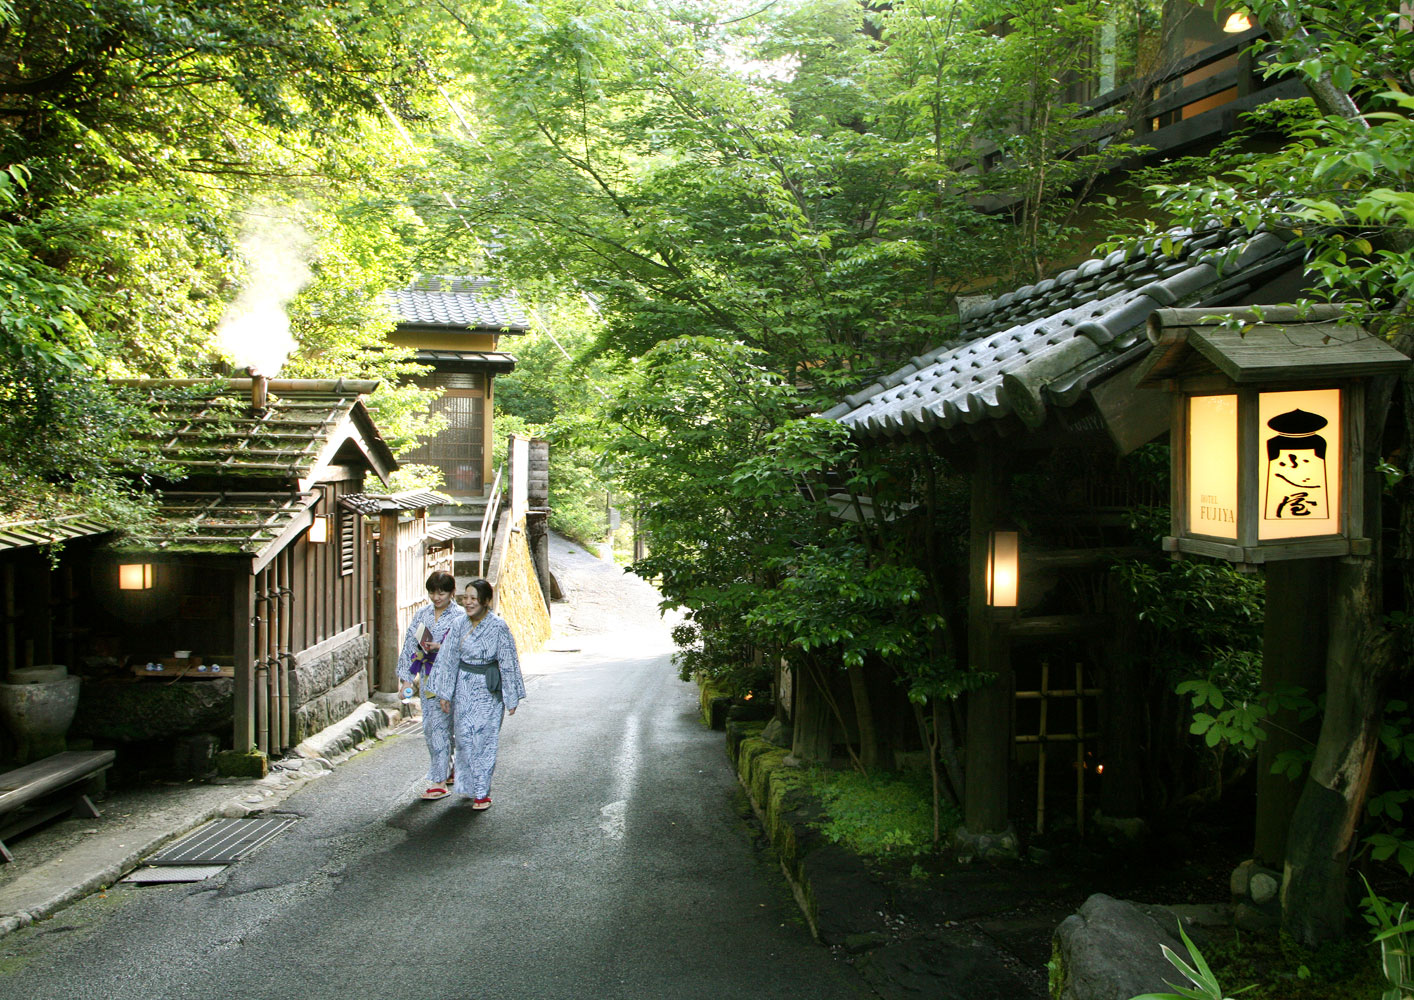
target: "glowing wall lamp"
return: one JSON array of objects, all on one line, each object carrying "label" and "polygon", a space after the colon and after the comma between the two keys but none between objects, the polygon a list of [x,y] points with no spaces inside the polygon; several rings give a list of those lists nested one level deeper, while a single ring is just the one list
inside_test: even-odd
[{"label": "glowing wall lamp", "polygon": [[1251,30],[1253,23],[1247,13],[1239,10],[1230,14],[1223,25],[1223,32],[1232,34],[1245,32]]},{"label": "glowing wall lamp", "polygon": [[118,585],[120,590],[127,590],[131,591],[152,589],[153,583],[153,566],[148,562],[138,564],[118,564]]},{"label": "glowing wall lamp", "polygon": [[987,595],[987,605],[993,607],[1016,607],[1019,575],[1019,532],[1008,530],[994,530],[989,535],[986,573]]},{"label": "glowing wall lamp", "polygon": [[1403,372],[1411,360],[1358,326],[1342,320],[1340,306],[1320,306],[1300,315],[1295,309],[1272,307],[1217,311],[1198,309],[1159,310],[1149,319],[1149,336],[1154,345],[1138,383],[1140,387],[1163,387],[1174,393],[1170,438],[1172,459],[1172,536],[1164,540],[1166,550],[1215,557],[1242,564],[1368,553],[1371,543],[1363,535],[1363,418],[1364,378]]},{"label": "glowing wall lamp", "polygon": [[308,541],[312,543],[327,543],[329,536],[329,515],[315,515],[308,531]]}]

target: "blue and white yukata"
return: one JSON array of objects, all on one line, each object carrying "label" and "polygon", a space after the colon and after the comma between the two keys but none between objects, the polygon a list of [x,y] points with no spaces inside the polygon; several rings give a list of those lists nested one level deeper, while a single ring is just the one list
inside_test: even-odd
[{"label": "blue and white yukata", "polygon": [[[479,623],[467,622],[467,628],[462,634],[459,658],[438,656],[429,683],[424,684],[452,703],[451,715],[456,743],[455,792],[476,799],[488,798],[497,755],[499,735],[505,709],[514,710],[526,694],[514,639],[506,620],[489,610]],[[493,662],[498,666],[501,679],[500,690],[495,694],[486,689],[486,667]]]},{"label": "blue and white yukata", "polygon": [[[412,659],[417,650],[416,633],[420,625],[427,625],[432,641],[443,644],[433,664],[432,673],[444,662],[456,663],[461,645],[461,639],[470,623],[463,608],[454,601],[439,615],[430,603],[417,610],[409,624],[398,660],[397,671],[400,687],[412,680]],[[448,715],[440,710],[437,697],[429,689],[430,673],[421,678],[423,731],[431,759],[426,781],[433,784],[445,782],[450,774],[452,749],[452,732]]]}]

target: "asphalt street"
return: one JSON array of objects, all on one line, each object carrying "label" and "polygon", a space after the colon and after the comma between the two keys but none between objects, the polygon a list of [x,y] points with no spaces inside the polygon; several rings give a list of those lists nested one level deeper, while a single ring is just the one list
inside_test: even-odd
[{"label": "asphalt street", "polygon": [[463,800],[419,801],[427,753],[419,733],[390,738],[295,793],[279,809],[301,817],[289,830],[207,882],[167,886],[114,886],[6,938],[0,950],[0,999],[55,1000],[378,997],[453,1000],[480,998],[840,998],[861,996],[859,979],[809,936],[774,859],[763,850],[725,755],[722,737],[698,721],[694,688],[676,678],[666,626],[656,620],[650,587],[557,540],[554,565],[562,585],[594,598],[557,610],[556,650],[530,658],[527,701],[505,724],[491,810],[478,814]]}]

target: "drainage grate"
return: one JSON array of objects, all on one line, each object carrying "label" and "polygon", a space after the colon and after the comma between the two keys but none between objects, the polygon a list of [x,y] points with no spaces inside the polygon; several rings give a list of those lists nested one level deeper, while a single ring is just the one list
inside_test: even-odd
[{"label": "drainage grate", "polygon": [[415,716],[405,720],[392,729],[391,733],[395,735],[407,735],[421,732],[422,720],[421,716]]},{"label": "drainage grate", "polygon": [[153,884],[198,882],[206,879],[225,869],[226,865],[181,866],[168,865],[159,867],[149,867],[136,870],[120,881],[127,883]]},{"label": "drainage grate", "polygon": [[164,866],[225,865],[250,852],[283,831],[295,821],[297,817],[287,815],[270,817],[221,819],[215,820],[183,839],[146,859],[146,864]]}]

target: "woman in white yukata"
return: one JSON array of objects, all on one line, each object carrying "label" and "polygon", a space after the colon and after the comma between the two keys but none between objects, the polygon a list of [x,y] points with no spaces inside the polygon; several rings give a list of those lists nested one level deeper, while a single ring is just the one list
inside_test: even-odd
[{"label": "woman in white yukata", "polygon": [[438,657],[430,685],[441,697],[439,708],[450,718],[455,735],[456,757],[454,792],[471,798],[473,809],[484,810],[491,806],[490,787],[504,712],[514,715],[525,690],[514,639],[505,620],[490,610],[493,592],[490,582],[478,578],[467,585],[465,606],[467,626],[461,637],[460,657]]},{"label": "woman in white yukata", "polygon": [[[447,784],[451,777],[452,735],[448,715],[438,707],[438,699],[428,688],[429,677],[438,662],[456,663],[463,636],[469,624],[466,616],[455,603],[456,581],[451,574],[439,571],[431,574],[425,583],[430,603],[417,610],[408,627],[396,667],[401,690],[416,680],[421,682],[423,731],[430,755],[430,763],[422,799],[438,799],[449,795]],[[420,650],[417,638],[419,627],[425,625],[429,633]],[[444,645],[447,653],[438,655]]]}]

